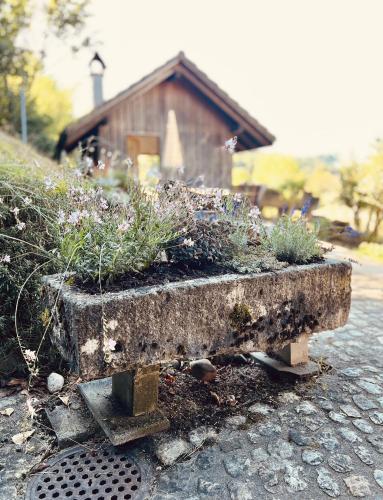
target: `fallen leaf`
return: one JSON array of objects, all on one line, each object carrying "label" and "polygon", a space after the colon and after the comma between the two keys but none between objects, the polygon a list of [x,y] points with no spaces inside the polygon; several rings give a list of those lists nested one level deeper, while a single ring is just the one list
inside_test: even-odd
[{"label": "fallen leaf", "polygon": [[10,407],[0,411],[0,414],[6,416],[11,416],[14,412],[14,408],[13,408]]},{"label": "fallen leaf", "polygon": [[24,379],[17,378],[13,378],[8,381],[6,385],[9,387],[17,386],[21,386],[19,385],[26,387],[27,383],[28,382]]},{"label": "fallen leaf", "polygon": [[166,374],[165,378],[164,376],[165,383],[167,383],[169,385],[174,383],[175,382],[175,378],[174,376],[170,374]]},{"label": "fallen leaf", "polygon": [[20,433],[16,434],[11,438],[14,444],[20,445],[24,443],[30,437],[34,434],[35,430],[34,428],[33,430]]},{"label": "fallen leaf", "polygon": [[29,397],[26,402],[27,407],[29,415],[30,415],[31,419],[32,419],[36,416],[36,412],[33,406],[32,400]]},{"label": "fallen leaf", "polygon": [[210,395],[211,395],[214,401],[217,405],[221,405],[221,399],[215,392],[211,391],[210,390]]},{"label": "fallen leaf", "polygon": [[65,406],[69,406],[69,396],[59,396],[59,398]]},{"label": "fallen leaf", "polygon": [[34,474],[40,472],[41,472],[46,469],[49,465],[49,464],[45,462],[41,462],[33,467],[32,468],[30,471],[30,474]]},{"label": "fallen leaf", "polygon": [[229,395],[226,401],[229,406],[235,406],[237,403],[237,401],[234,395],[230,395],[230,397]]}]

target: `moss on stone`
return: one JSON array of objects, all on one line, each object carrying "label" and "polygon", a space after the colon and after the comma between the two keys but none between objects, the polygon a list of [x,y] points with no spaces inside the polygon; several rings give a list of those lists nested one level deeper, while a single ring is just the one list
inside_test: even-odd
[{"label": "moss on stone", "polygon": [[229,316],[230,323],[232,327],[240,331],[244,329],[252,320],[251,308],[247,305],[242,303],[240,304],[235,304],[233,310]]}]

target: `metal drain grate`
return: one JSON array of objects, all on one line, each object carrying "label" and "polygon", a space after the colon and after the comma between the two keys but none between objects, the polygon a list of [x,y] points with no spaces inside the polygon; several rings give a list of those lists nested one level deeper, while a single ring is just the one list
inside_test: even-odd
[{"label": "metal drain grate", "polygon": [[48,466],[44,471],[33,477],[28,486],[25,500],[49,500],[53,499],[60,500],[66,499],[75,500],[137,500],[143,498],[140,490],[143,482],[141,469],[130,455],[125,452],[118,451],[111,447],[105,447],[96,451],[85,450],[81,447],[76,447],[59,454],[50,461]]}]

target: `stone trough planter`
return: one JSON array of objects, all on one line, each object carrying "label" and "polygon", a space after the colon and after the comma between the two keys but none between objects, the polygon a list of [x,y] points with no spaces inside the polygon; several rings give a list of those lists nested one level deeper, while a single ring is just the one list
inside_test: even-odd
[{"label": "stone trough planter", "polygon": [[[351,293],[351,264],[328,259],[320,263],[289,267],[280,271],[246,275],[231,274],[172,283],[98,295],[91,295],[67,285],[62,286],[55,312],[55,322],[52,339],[72,369],[87,380],[113,376],[102,380],[83,384],[87,390],[80,389],[96,419],[105,418],[90,392],[97,388],[99,397],[113,392],[114,400],[118,400],[131,417],[156,414],[156,405],[159,362],[182,357],[201,358],[221,353],[259,351],[277,354],[290,365],[308,362],[307,339],[310,334],[324,330],[332,330],[345,324],[349,313]],[[60,276],[49,276],[44,279],[48,304],[54,305],[61,282]],[[104,349],[104,335],[117,344],[106,363]],[[103,427],[112,440],[111,433]]]}]

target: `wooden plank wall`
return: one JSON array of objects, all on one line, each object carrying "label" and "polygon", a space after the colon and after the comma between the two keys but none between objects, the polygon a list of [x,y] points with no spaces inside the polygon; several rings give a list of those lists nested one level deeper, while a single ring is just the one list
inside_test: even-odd
[{"label": "wooden plank wall", "polygon": [[127,150],[127,136],[143,134],[159,136],[161,151],[164,146],[168,111],[173,109],[176,115],[177,123],[182,145],[185,167],[184,179],[195,178],[200,175],[204,175],[205,185],[211,187],[230,187],[232,159],[230,154],[223,150],[223,144],[232,134],[229,126],[219,113],[205,101],[203,97],[193,91],[179,79],[173,79],[162,83],[142,95],[131,96],[110,111],[107,124],[101,128],[100,135],[110,147],[118,150],[125,154],[130,154]]}]

